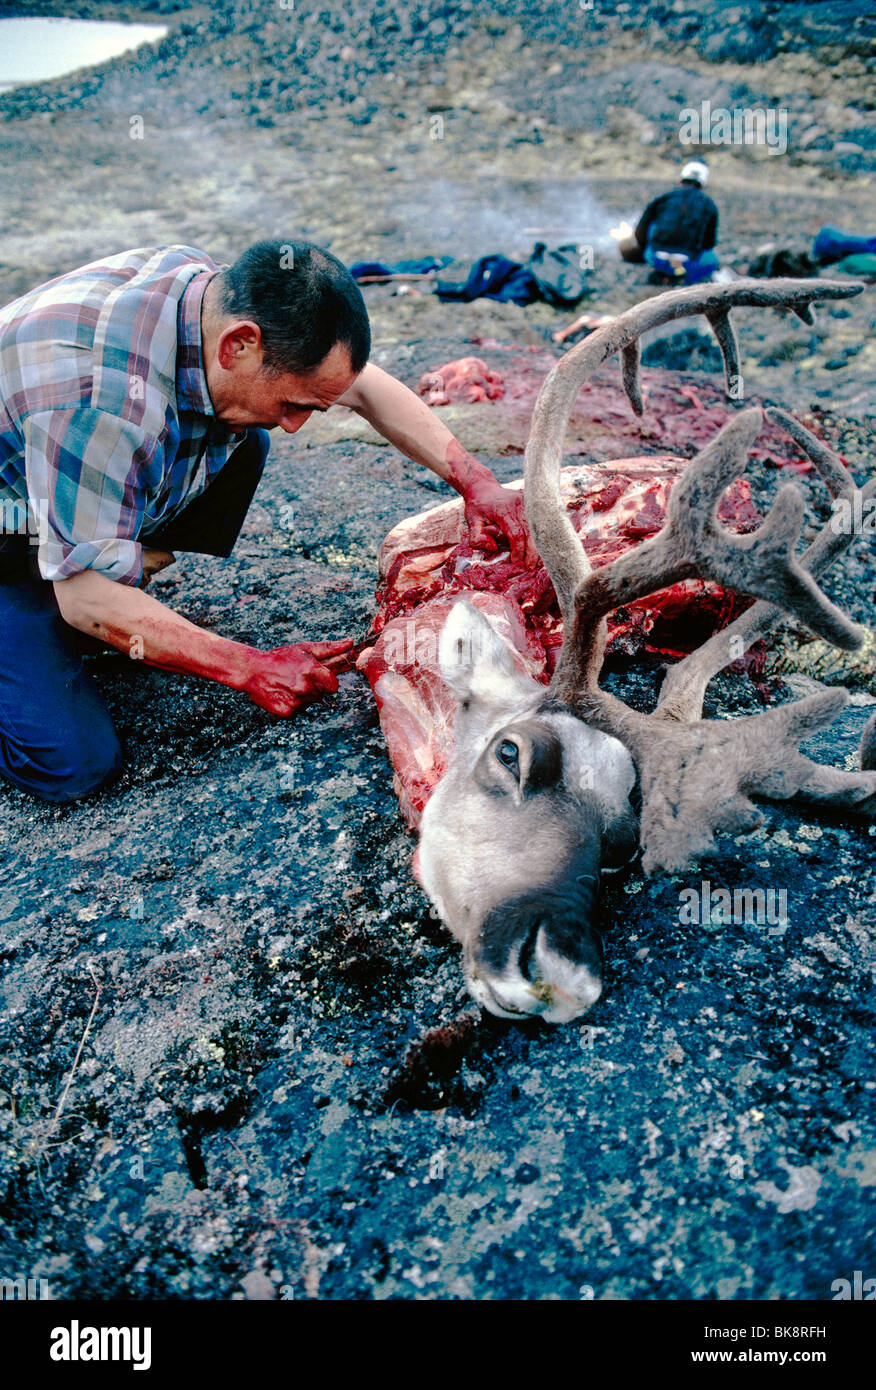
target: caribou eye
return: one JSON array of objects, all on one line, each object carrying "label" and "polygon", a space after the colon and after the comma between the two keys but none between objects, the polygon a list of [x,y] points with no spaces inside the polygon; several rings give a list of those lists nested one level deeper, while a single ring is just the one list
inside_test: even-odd
[{"label": "caribou eye", "polygon": [[515,776],[519,778],[519,751],[517,745],[513,742],[509,740],[504,740],[497,746],[496,755],[500,762],[511,771]]}]

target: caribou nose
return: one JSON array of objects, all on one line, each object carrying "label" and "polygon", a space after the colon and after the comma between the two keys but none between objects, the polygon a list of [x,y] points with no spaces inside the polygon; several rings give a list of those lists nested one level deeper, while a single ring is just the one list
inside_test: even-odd
[{"label": "caribou nose", "polygon": [[473,954],[468,973],[470,992],[483,1007],[502,1017],[538,1016],[549,1022],[566,1022],[589,1010],[602,993],[600,940],[590,925],[593,892],[579,891],[568,897],[533,895],[503,905],[491,913],[482,928],[478,950]]},{"label": "caribou nose", "polygon": [[490,1013],[503,1018],[514,1019],[537,1017],[548,1023],[563,1023],[572,1021],[587,1012],[599,998],[602,991],[601,980],[586,966],[579,965],[570,969],[568,962],[563,962],[558,970],[549,972],[554,978],[531,981],[508,974],[501,979],[486,979],[476,972],[468,976],[469,990],[475,1000]]},{"label": "caribou nose", "polygon": [[537,978],[536,949],[538,938],[542,925],[540,921],[535,921],[521,944],[518,956],[518,966],[521,977],[535,983]]}]

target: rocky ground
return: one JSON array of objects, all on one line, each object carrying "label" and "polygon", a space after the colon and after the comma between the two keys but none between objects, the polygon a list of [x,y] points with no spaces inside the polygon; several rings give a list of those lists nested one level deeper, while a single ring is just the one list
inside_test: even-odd
[{"label": "rocky ground", "polygon": [[[289,723],[273,720],[226,690],[151,672],[110,655],[94,663],[126,745],[123,780],[85,806],[52,809],[2,791],[0,913],[4,970],[2,1274],[48,1278],[53,1296],[251,1298],[825,1298],[834,1279],[874,1270],[876,890],[872,827],[770,807],[767,825],[694,875],[645,882],[635,870],[605,894],[607,992],[582,1028],[519,1027],[482,1016],[462,993],[458,956],[408,874],[411,843],[399,819],[372,698],[359,676],[343,676],[340,695]],[[616,263],[607,228],[675,176],[678,104],[780,101],[790,110],[788,153],[710,149],[724,261],[741,271],[762,242],[806,246],[821,223],[872,224],[872,70],[864,5],[532,5],[271,4],[240,0],[218,7],[79,5],[95,17],[164,15],[173,31],[155,53],[1,98],[5,219],[0,235],[0,291],[5,297],[105,251],[175,240],[227,257],[260,235],[306,234],[348,259],[454,254],[453,275],[485,251],[526,252],[532,226],[562,227],[596,253],[589,308],[617,312],[648,291],[641,270]],[[398,519],[446,496],[443,487],[340,414],[278,444],[232,560],[185,559],[156,582],[156,592],[193,620],[259,646],[368,630],[379,540]],[[776,314],[740,315],[746,387],[809,415],[860,472],[871,466],[876,375],[871,292],[822,314],[814,331]],[[457,305],[371,288],[376,360],[409,381],[472,350],[500,369],[510,344],[553,352],[549,333],[567,318],[544,306]],[[786,925],[682,925],[679,892],[708,878],[715,885],[788,891]],[[445,409],[458,434],[506,479],[519,473],[519,420],[495,404]],[[816,750],[828,761],[850,760],[874,694],[868,661],[840,669],[856,701]],[[865,547],[845,564],[833,590],[862,621],[872,621],[876,566]],[[791,632],[770,653],[774,695],[795,670],[825,678],[823,664]],[[730,676],[715,684],[714,713],[758,707],[751,684]],[[691,342],[660,342],[657,370],[686,368]],[[657,673],[640,664],[612,678],[644,695]],[[804,474],[810,525],[827,512]],[[769,469],[756,490],[761,498],[788,474]],[[45,3],[2,12],[62,13]]]}]

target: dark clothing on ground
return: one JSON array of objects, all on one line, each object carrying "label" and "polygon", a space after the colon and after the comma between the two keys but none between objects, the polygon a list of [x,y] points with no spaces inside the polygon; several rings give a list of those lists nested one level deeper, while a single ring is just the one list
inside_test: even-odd
[{"label": "dark clothing on ground", "polygon": [[465,282],[438,281],[434,289],[442,302],[469,302],[479,297],[525,305],[540,299],[557,307],[567,307],[577,304],[586,292],[585,271],[581,266],[578,246],[572,244],[551,248],[539,241],[525,265],[498,254],[484,256],[474,263]]},{"label": "dark clothing on ground", "polygon": [[780,277],[803,278],[816,276],[818,272],[818,262],[807,253],[787,247],[779,247],[770,251],[762,252],[748,265],[747,274],[754,278],[771,278]]},{"label": "dark clothing on ground", "polygon": [[715,247],[718,225],[718,210],[712,199],[694,182],[684,182],[679,186],[653,199],[647,206],[635,230],[635,237],[643,252],[649,245],[656,251],[682,252],[694,258]]},{"label": "dark clothing on ground", "polygon": [[836,263],[849,256],[862,254],[869,255],[876,254],[876,236],[867,237],[848,233],[832,226],[826,226],[821,228],[814,241],[812,254],[819,263],[824,265]]},{"label": "dark clothing on ground", "polygon": [[440,257],[430,256],[422,258],[402,260],[394,263],[372,262],[356,262],[349,267],[350,273],[357,280],[364,277],[385,276],[397,274],[425,274],[443,269],[452,262],[453,257],[444,255]]},{"label": "dark clothing on ground", "polygon": [[486,298],[525,305],[540,298],[539,286],[533,273],[518,263],[498,254],[481,257],[472,267],[466,282],[460,283],[440,281],[436,283],[436,292],[440,300],[469,302],[478,298]]}]

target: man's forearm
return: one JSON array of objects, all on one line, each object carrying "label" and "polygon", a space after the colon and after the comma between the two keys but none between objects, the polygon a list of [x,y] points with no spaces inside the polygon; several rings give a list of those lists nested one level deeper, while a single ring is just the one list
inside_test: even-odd
[{"label": "man's forearm", "polygon": [[360,414],[386,439],[412,460],[427,467],[465,497],[474,484],[495,481],[492,473],[461,446],[447,427],[429,406],[402,383],[370,363],[357,380],[353,389],[341,403],[348,404]]},{"label": "man's forearm", "polygon": [[537,563],[537,554],[526,524],[522,492],[504,489],[489,469],[466,451],[431,408],[404,385],[378,368],[369,363],[340,402],[355,410],[386,438],[411,459],[426,466],[461,494],[465,504],[465,517],[470,544],[488,550],[496,550],[495,532],[505,535],[513,559],[521,559],[531,566]]},{"label": "man's forearm", "polygon": [[61,615],[73,627],[151,665],[174,672],[198,675],[241,690],[245,687],[257,654],[255,649],[208,632],[198,627],[141,590],[113,581],[94,571],[85,571],[66,580],[55,582],[54,587]]}]

